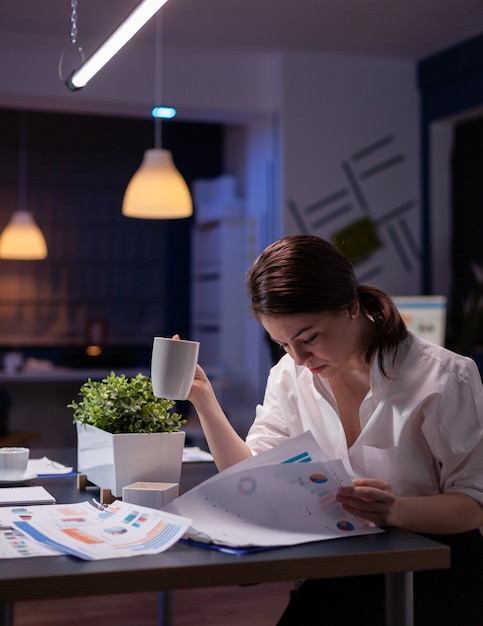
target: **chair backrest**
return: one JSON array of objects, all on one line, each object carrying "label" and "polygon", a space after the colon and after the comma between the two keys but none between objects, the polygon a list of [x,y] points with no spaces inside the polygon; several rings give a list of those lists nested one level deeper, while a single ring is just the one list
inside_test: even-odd
[{"label": "chair backrest", "polygon": [[444,346],[445,342],[447,303],[446,296],[436,295],[427,296],[417,295],[415,296],[393,296],[393,299],[399,310],[409,330],[413,333],[440,345]]}]

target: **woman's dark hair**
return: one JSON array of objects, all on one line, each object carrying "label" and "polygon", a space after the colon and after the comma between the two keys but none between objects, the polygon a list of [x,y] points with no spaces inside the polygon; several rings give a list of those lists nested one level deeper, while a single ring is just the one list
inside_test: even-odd
[{"label": "woman's dark hair", "polygon": [[384,352],[391,351],[395,357],[399,342],[407,336],[407,329],[397,308],[390,297],[378,288],[368,285],[358,285],[352,265],[340,250],[330,242],[312,235],[297,235],[284,238],[268,246],[253,264],[247,275],[247,288],[251,303],[251,309],[256,319],[273,316],[325,312],[339,312],[349,308],[354,301],[358,301],[361,313],[373,320],[375,328],[374,335],[366,353],[366,361],[370,362],[373,354],[379,348],[379,365],[384,372],[383,360]]}]

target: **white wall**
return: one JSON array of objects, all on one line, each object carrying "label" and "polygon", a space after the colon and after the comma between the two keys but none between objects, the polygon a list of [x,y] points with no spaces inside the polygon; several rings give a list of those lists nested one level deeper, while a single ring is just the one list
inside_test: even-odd
[{"label": "white wall", "polygon": [[[407,294],[418,293],[420,286],[420,217],[418,110],[418,99],[414,64],[340,56],[293,54],[284,57],[283,92],[281,107],[281,134],[283,138],[283,193],[286,234],[301,232],[304,225],[310,232],[329,238],[335,232],[364,216],[372,218],[383,247],[356,266],[359,278],[373,282],[392,293]],[[372,169],[394,159],[396,164],[371,175]],[[330,201],[334,194],[342,195],[338,200]],[[373,147],[364,154],[359,151]]]}]

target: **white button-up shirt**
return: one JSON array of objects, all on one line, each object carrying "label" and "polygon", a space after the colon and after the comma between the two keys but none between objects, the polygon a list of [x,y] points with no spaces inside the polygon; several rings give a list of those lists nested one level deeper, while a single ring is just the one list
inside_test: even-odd
[{"label": "white button-up shirt", "polygon": [[327,381],[313,374],[305,367],[296,365],[292,358],[286,354],[272,369],[268,379],[263,405],[257,407],[256,419],[247,436],[247,443],[255,454],[270,448],[286,439],[310,430],[328,460],[341,458],[349,472],[361,477],[387,480],[396,494],[408,496],[429,495],[452,491],[469,494],[483,505],[483,389],[480,373],[473,361],[409,333],[408,337],[400,344],[394,364],[390,355],[385,358],[386,377],[382,374],[376,354],[370,372],[370,388],[360,407],[361,434],[349,449],[334,397]]}]

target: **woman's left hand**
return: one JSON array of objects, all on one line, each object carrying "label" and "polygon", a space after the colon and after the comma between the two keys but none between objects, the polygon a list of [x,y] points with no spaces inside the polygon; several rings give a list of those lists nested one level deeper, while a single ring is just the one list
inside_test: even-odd
[{"label": "woman's left hand", "polygon": [[391,488],[390,484],[383,480],[364,478],[352,480],[352,486],[342,487],[338,490],[337,499],[345,510],[355,515],[373,522],[377,526],[392,526],[396,525],[396,512],[398,500]]}]

